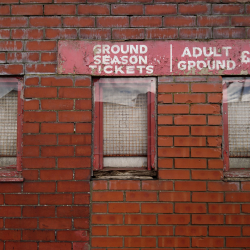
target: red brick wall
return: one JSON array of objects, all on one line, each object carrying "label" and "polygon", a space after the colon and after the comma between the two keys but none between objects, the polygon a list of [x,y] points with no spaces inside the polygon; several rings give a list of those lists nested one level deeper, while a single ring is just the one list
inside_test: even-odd
[{"label": "red brick wall", "polygon": [[[250,38],[249,22],[250,4],[232,0],[211,1],[163,0],[65,0],[0,0],[0,75],[23,75],[25,79],[25,93],[23,139],[23,175],[26,180],[22,183],[0,183],[0,250],[87,250],[89,243],[91,144],[92,115],[91,94],[91,78],[87,76],[60,76],[56,74],[57,60],[57,42],[62,39],[111,40],[188,39],[241,39]],[[249,211],[250,189],[250,182],[223,182],[221,151],[221,77],[159,77],[158,94],[158,156],[159,180],[149,181],[92,181],[91,221],[92,249],[109,249],[128,248],[132,250],[163,248],[188,249],[192,247],[199,249],[237,249],[250,247]]]}]

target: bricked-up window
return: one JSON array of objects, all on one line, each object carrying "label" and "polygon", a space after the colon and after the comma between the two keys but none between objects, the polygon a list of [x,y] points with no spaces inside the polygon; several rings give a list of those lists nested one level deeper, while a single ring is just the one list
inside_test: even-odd
[{"label": "bricked-up window", "polygon": [[95,103],[94,120],[94,170],[103,170],[107,171],[120,170],[134,170],[138,171],[149,170],[154,170],[156,167],[155,132],[155,89],[156,83],[154,78],[101,78],[94,81],[94,99]]},{"label": "bricked-up window", "polygon": [[223,81],[223,113],[224,135],[224,166],[225,170],[229,171],[237,170],[234,174],[238,172],[239,177],[243,177],[249,174],[245,171],[240,171],[240,174],[238,170],[249,170],[250,168],[250,78],[225,78]]},{"label": "bricked-up window", "polygon": [[0,181],[22,181],[21,172],[21,144],[22,122],[22,100],[21,96],[22,92],[22,85],[20,80],[16,78],[0,78]]}]

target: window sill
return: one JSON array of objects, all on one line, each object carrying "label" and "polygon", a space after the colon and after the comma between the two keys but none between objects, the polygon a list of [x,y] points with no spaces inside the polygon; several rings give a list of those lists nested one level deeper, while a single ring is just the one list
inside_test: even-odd
[{"label": "window sill", "polygon": [[224,172],[224,180],[227,181],[249,181],[250,179],[250,170],[237,170],[234,169],[230,170],[226,172]]},{"label": "window sill", "polygon": [[0,166],[0,182],[23,182],[24,180],[24,178],[22,176],[22,172],[18,171],[17,171],[16,167],[7,167],[1,168]]},{"label": "window sill", "polygon": [[157,177],[157,171],[153,170],[148,170],[144,168],[105,168],[102,170],[95,170],[93,173],[93,175],[92,179],[153,179]]}]

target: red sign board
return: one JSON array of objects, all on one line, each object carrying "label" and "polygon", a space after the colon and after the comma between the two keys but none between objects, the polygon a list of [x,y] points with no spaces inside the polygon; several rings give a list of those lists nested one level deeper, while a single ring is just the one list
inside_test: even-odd
[{"label": "red sign board", "polygon": [[126,76],[181,75],[248,75],[250,71],[250,40],[214,40],[212,41],[160,41],[126,42],[84,41],[60,41],[58,52],[58,74],[79,74],[109,76]]}]

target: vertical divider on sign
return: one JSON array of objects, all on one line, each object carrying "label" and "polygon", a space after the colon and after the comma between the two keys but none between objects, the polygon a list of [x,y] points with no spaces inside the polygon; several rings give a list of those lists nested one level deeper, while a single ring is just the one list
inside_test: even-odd
[{"label": "vertical divider on sign", "polygon": [[156,144],[155,138],[156,128],[155,116],[156,118],[155,111],[155,87],[152,83],[151,85],[151,94],[150,92],[151,98],[150,102],[151,101],[150,105],[151,113],[150,121],[151,125],[150,129],[151,129],[150,133],[151,147],[151,168],[154,169],[155,169],[155,164],[156,148],[155,144]]},{"label": "vertical divider on sign", "polygon": [[149,91],[147,93],[147,134],[148,138],[147,143],[147,166],[148,170],[151,170],[151,89],[149,89]]},{"label": "vertical divider on sign", "polygon": [[94,132],[95,130],[94,137],[94,160],[93,162],[94,170],[99,170],[99,161],[100,163],[99,156],[100,147],[99,149],[99,144],[100,120],[100,93],[99,89],[100,89],[98,80],[97,82],[96,80],[94,83],[94,122]]},{"label": "vertical divider on sign", "polygon": [[99,104],[99,169],[103,169],[103,90],[102,86],[99,85],[99,99],[100,97]]},{"label": "vertical divider on sign", "polygon": [[225,82],[223,82],[223,118],[223,131],[224,147],[223,151],[224,165],[224,170],[229,170],[229,150],[228,125],[228,105],[227,88],[227,83]]},{"label": "vertical divider on sign", "polygon": [[23,108],[24,104],[23,97],[23,92],[22,94],[23,88],[22,84],[19,80],[18,83],[18,97],[17,114],[17,171],[21,171],[22,169],[22,158],[21,160],[22,154],[22,132],[23,114]]}]

